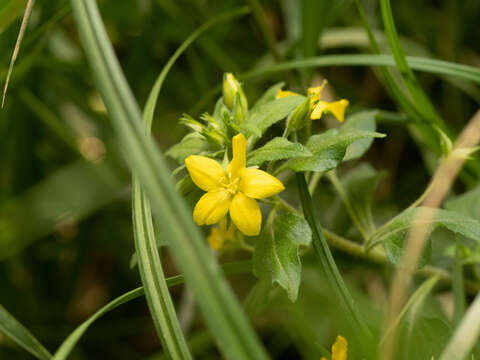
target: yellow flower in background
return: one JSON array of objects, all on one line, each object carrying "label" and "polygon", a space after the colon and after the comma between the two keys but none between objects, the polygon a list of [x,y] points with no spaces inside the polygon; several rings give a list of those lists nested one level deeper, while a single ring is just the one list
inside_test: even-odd
[{"label": "yellow flower in background", "polygon": [[193,218],[198,225],[211,225],[219,222],[229,213],[233,222],[242,233],[248,236],[254,236],[260,234],[261,224],[261,214],[259,206],[255,200],[272,196],[284,190],[284,186],[278,179],[263,171],[255,168],[246,168],[246,155],[247,141],[243,134],[238,134],[232,138],[233,158],[225,171],[217,161],[203,156],[191,155],[185,159],[186,167],[194,183],[200,188],[206,192],[197,203],[193,212]]},{"label": "yellow flower in background", "polygon": [[218,227],[216,226],[211,228],[210,234],[207,238],[207,240],[212,248],[212,249],[216,250],[220,250],[224,245],[226,241],[235,241],[235,226],[231,223],[227,230],[227,219],[225,216],[220,222]]},{"label": "yellow flower in background", "polygon": [[[347,360],[348,344],[347,340],[343,337],[340,335],[338,335],[335,342],[332,346],[331,353],[332,351],[332,360]],[[326,360],[326,358],[322,356],[321,360]]]},{"label": "yellow flower in background", "polygon": [[[343,99],[337,101],[329,102],[321,100],[321,93],[323,89],[327,83],[325,80],[320,86],[314,87],[309,88],[307,93],[310,97],[310,119],[315,120],[320,119],[324,112],[329,112],[336,117],[339,122],[344,122],[344,115],[346,108],[349,104],[349,100]],[[277,99],[282,98],[289,96],[296,96],[300,95],[292,91],[278,90],[276,97]]]}]

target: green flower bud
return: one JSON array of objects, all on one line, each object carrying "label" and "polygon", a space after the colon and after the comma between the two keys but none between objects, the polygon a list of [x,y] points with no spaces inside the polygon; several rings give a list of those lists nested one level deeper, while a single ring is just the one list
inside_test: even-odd
[{"label": "green flower bud", "polygon": [[287,137],[292,131],[299,130],[306,126],[308,121],[311,121],[309,116],[310,104],[310,95],[292,111],[287,119],[286,132]]},{"label": "green flower bud", "polygon": [[235,97],[241,88],[241,86],[232,73],[225,73],[223,79],[223,99],[225,104],[229,110],[232,110],[234,102]]},{"label": "green flower bud", "polygon": [[247,100],[241,88],[240,89],[235,96],[233,104],[232,114],[234,123],[238,125],[242,123],[245,119],[247,117],[248,111],[248,105]]}]

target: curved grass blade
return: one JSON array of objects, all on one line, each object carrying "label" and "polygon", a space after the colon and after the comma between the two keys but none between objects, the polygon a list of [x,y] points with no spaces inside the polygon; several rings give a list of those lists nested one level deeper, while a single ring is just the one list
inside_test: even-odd
[{"label": "curved grass blade", "polygon": [[250,11],[248,7],[241,7],[237,9],[215,17],[206,22],[193,32],[178,48],[168,61],[157,78],[147,100],[144,110],[143,118],[146,125],[150,130],[153,119],[156,103],[164,81],[169,71],[176,61],[188,47],[192,43],[202,34],[213,26],[225,22],[229,21],[241,16],[248,14]]},{"label": "curved grass blade", "polygon": [[[268,75],[295,69],[336,66],[379,66],[396,67],[395,61],[392,55],[358,54],[344,54],[340,55],[327,55],[292,61],[271,65],[252,70],[239,75],[239,79],[248,80]],[[446,61],[421,57],[407,56],[407,62],[411,69],[428,73],[451,76],[471,81],[480,85],[480,69],[466,65],[453,63]],[[218,85],[206,93],[189,112],[194,114],[198,113],[221,92],[221,85]]]},{"label": "curved grass blade", "polygon": [[37,358],[43,360],[48,360],[52,358],[52,356],[46,348],[18,321],[0,304],[0,333],[3,333],[10,338],[21,347]]},{"label": "curved grass blade", "polygon": [[[146,297],[158,335],[172,359],[192,359],[187,344],[182,332],[165,280],[157,246],[152,219],[150,204],[145,194],[141,189],[138,179],[134,177],[132,192],[132,212],[135,244],[142,281],[145,287]],[[151,127],[153,120],[156,103],[163,83],[169,71],[175,62],[194,40],[213,25],[230,20],[248,13],[248,8],[244,7],[216,17],[201,26],[186,39],[169,59],[156,80],[146,104],[143,116],[144,123],[149,134],[151,133]]]},{"label": "curved grass blade", "polygon": [[141,278],[145,289],[146,298],[157,333],[165,350],[171,359],[190,359],[192,358],[176,314],[175,308],[168,289],[162,267],[156,241],[150,206],[147,199],[142,192],[138,179],[134,176],[133,185],[132,211],[135,245]]},{"label": "curved grass blade", "polygon": [[475,344],[480,334],[480,293],[475,299],[467,311],[462,321],[459,325],[453,336],[442,354],[439,360],[465,359]]},{"label": "curved grass blade", "polygon": [[[271,65],[248,72],[239,77],[244,80],[284,71],[300,68],[336,66],[380,66],[397,67],[394,58],[390,55],[350,54],[345,55],[328,55]],[[474,82],[480,85],[480,69],[471,66],[453,63],[447,61],[411,56],[406,56],[407,62],[410,68],[419,71],[436,74],[449,75],[469,80]]]},{"label": "curved grass blade", "polygon": [[109,112],[114,129],[123,148],[128,163],[146,191],[159,226],[164,230],[164,234],[176,262],[182,269],[204,315],[205,321],[220,345],[220,349],[225,357],[235,359],[267,359],[266,354],[228,284],[219,269],[218,265],[208,249],[183,200],[176,192],[173,181],[169,175],[169,170],[163,158],[141,123],[141,116],[136,102],[124,77],[100,17],[95,1],[91,0],[72,0],[72,9],[87,56],[90,62],[101,94]]},{"label": "curved grass blade", "polygon": [[399,40],[391,11],[390,0],[381,0],[380,2],[381,12],[387,38],[398,69],[409,93],[411,97],[411,101],[415,106],[416,110],[428,121],[438,125],[442,125],[443,121],[426,95],[417,80],[409,66]]},{"label": "curved grass blade", "polygon": [[348,320],[357,333],[361,334],[363,341],[362,346],[363,356],[366,358],[374,358],[372,353],[375,352],[376,346],[374,338],[371,332],[360,313],[356,304],[344,282],[334,260],[321,228],[314,213],[312,201],[305,178],[304,173],[297,173],[296,175],[300,198],[301,203],[305,218],[309,224],[312,230],[312,242],[315,253],[319,259],[326,276]]},{"label": "curved grass blade", "polygon": [[380,342],[381,344],[392,331],[397,328],[397,327],[406,314],[414,305],[416,306],[424,301],[425,297],[429,294],[439,280],[439,276],[433,276],[425,281],[414,293],[409,299],[407,303],[397,317],[391,324],[389,328],[385,332]]},{"label": "curved grass blade", "polygon": [[[53,360],[65,360],[86,331],[94,322],[107,313],[121,305],[144,295],[144,287],[139,287],[124,294],[111,301],[91,316],[74,330],[63,342],[54,355]],[[225,274],[237,274],[251,271],[251,261],[240,261],[226,264],[222,266]],[[179,285],[184,283],[184,275],[178,275],[166,278],[166,283],[168,287]]]}]

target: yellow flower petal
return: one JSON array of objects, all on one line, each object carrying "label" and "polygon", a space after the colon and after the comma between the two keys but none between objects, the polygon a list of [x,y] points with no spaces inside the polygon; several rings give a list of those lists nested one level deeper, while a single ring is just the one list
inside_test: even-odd
[{"label": "yellow flower petal", "polygon": [[307,95],[310,96],[310,109],[313,109],[314,105],[319,101],[321,97],[321,93],[324,87],[326,86],[327,82],[325,79],[320,86],[312,87],[307,90]]},{"label": "yellow flower petal", "polygon": [[300,95],[296,93],[291,91],[285,90],[283,90],[279,89],[276,95],[276,99],[279,99],[291,96],[298,96]]},{"label": "yellow flower petal", "polygon": [[220,182],[225,175],[223,167],[216,161],[212,159],[203,156],[193,155],[189,155],[185,160],[185,164],[188,171],[191,177],[193,182],[200,188],[205,191],[210,191],[219,187],[220,186]]},{"label": "yellow flower petal", "polygon": [[338,335],[335,342],[332,347],[332,360],[347,360],[347,358],[348,344],[346,339],[340,335]]},{"label": "yellow flower petal", "polygon": [[268,173],[264,171],[254,168],[247,168],[242,174],[242,178],[240,184],[239,190],[247,196],[252,198],[259,199],[269,197],[277,194],[285,189],[284,185],[276,178]]},{"label": "yellow flower petal", "polygon": [[248,197],[244,194],[242,192],[238,192],[234,197],[230,205],[230,215],[232,220],[238,229],[244,234],[248,236],[255,236],[260,233],[261,225],[261,212],[256,200]]},{"label": "yellow flower petal", "polygon": [[211,225],[216,223],[220,221],[226,214],[229,208],[231,202],[231,198],[230,194],[227,190],[223,189],[216,190],[210,191],[203,195],[197,203],[194,209],[193,215],[194,221],[199,225]]},{"label": "yellow flower petal", "polygon": [[233,152],[232,160],[228,166],[227,171],[232,177],[236,177],[240,175],[241,171],[246,168],[246,158],[247,140],[244,135],[240,133],[232,138],[232,154]]},{"label": "yellow flower petal", "polygon": [[349,103],[347,99],[342,99],[338,101],[332,102],[319,101],[315,107],[311,114],[311,118],[312,120],[316,119],[320,119],[323,113],[327,111],[332,113],[336,117],[339,122],[344,122],[344,116],[345,110]]}]

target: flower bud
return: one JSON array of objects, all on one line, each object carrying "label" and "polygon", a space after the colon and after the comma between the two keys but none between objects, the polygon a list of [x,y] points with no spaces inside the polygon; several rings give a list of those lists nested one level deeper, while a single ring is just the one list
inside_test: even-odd
[{"label": "flower bud", "polygon": [[310,100],[310,96],[309,96],[293,110],[287,119],[286,132],[287,136],[293,131],[299,130],[307,125],[307,122],[311,120],[309,118]]},{"label": "flower bud", "polygon": [[238,92],[240,88],[240,85],[232,73],[225,73],[223,79],[223,95],[224,103],[230,111],[233,107],[235,96]]}]

